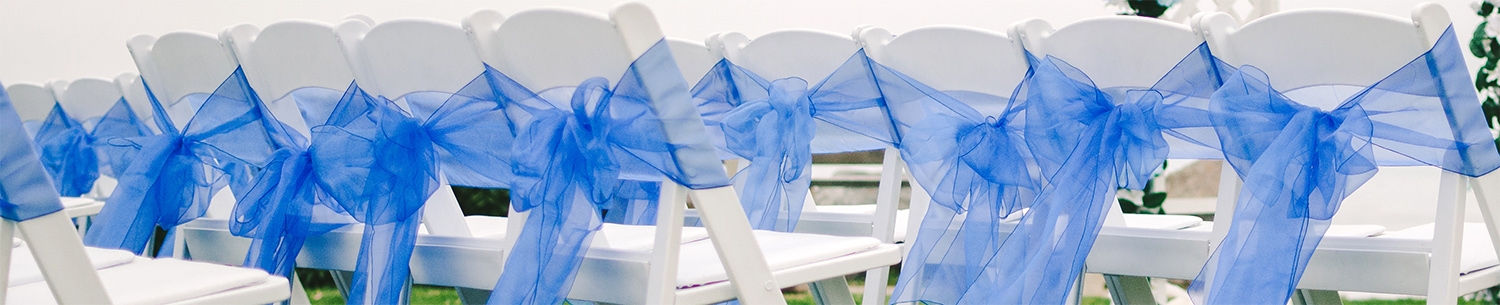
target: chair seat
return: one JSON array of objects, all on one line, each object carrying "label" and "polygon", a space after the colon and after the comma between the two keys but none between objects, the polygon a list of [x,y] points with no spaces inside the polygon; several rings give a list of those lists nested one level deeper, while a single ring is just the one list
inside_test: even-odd
[{"label": "chair seat", "polygon": [[[770,270],[780,270],[808,264],[871,249],[881,244],[878,239],[867,237],[842,237],[813,234],[799,234],[757,230],[753,232],[763,252]],[[681,249],[677,286],[682,289],[728,280],[728,276],[722,266],[710,240],[703,240],[684,244]]]},{"label": "chair seat", "polygon": [[[1466,223],[1463,232],[1460,263],[1460,273],[1465,274],[1495,266],[1500,265],[1500,256],[1497,256],[1487,233],[1487,227],[1482,223]],[[1384,239],[1408,239],[1426,241],[1430,241],[1433,235],[1434,224],[1426,224],[1402,230],[1387,233],[1376,237]]]},{"label": "chair seat", "polygon": [[[1416,295],[1427,294],[1427,271],[1431,260],[1433,224],[1426,224],[1369,237],[1357,236],[1328,236],[1323,239],[1308,264],[1299,288],[1307,289],[1371,292]],[[1466,223],[1463,229],[1462,244],[1459,250],[1459,291],[1473,291],[1500,284],[1500,268],[1495,268],[1500,262],[1495,253],[1485,223]],[[1356,277],[1361,281],[1346,281]],[[1381,266],[1374,269],[1368,266]]]},{"label": "chair seat", "polygon": [[[139,258],[134,262],[116,267],[99,270],[98,274],[106,291],[115,304],[167,304],[187,301],[208,296],[215,293],[227,292],[248,288],[257,289],[252,293],[243,293],[244,298],[235,300],[222,300],[243,304],[253,304],[268,303],[288,299],[290,292],[286,279],[270,275],[261,270],[173,259],[151,259]],[[57,303],[45,281],[10,288],[7,302],[13,304],[53,304]]]},{"label": "chair seat", "polygon": [[82,217],[96,215],[102,208],[105,202],[102,200],[98,200],[93,198],[77,197],[60,197],[64,207],[64,212],[71,217]]},{"label": "chair seat", "polygon": [[[8,285],[12,287],[39,282],[44,279],[29,247],[17,247],[12,250],[9,281]],[[123,265],[131,262],[137,258],[132,252],[122,250],[85,247],[86,252],[93,266],[97,270]]]},{"label": "chair seat", "polygon": [[1148,214],[1123,214],[1127,226],[1133,228],[1157,229],[1168,230],[1175,230],[1193,227],[1203,223],[1202,219],[1196,216],[1186,215],[1170,215]]}]

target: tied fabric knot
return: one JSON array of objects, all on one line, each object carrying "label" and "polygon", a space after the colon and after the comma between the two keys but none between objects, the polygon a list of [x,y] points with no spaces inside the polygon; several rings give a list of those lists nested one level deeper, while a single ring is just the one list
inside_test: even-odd
[{"label": "tied fabric knot", "polygon": [[1451,25],[1432,48],[1376,83],[1361,88],[1332,109],[1325,110],[1307,106],[1291,97],[1323,97],[1328,92],[1349,92],[1347,85],[1311,85],[1284,94],[1271,86],[1270,76],[1255,66],[1245,66],[1225,81],[1224,87],[1213,95],[1210,116],[1222,145],[1224,157],[1244,182],[1229,232],[1199,273],[1189,291],[1197,304],[1250,303],[1281,303],[1291,297],[1312,255],[1344,199],[1373,176],[1380,166],[1428,165],[1475,178],[1500,167],[1500,152],[1496,152],[1475,92],[1467,84],[1471,83]]},{"label": "tied fabric knot", "polygon": [[[1207,121],[1207,99],[1219,84],[1211,81],[1229,68],[1208,55],[1206,45],[1199,45],[1150,88],[1099,88],[1081,71],[1056,58],[1027,56],[1032,69],[1008,99],[968,91],[938,91],[878,64],[874,69],[900,132],[902,152],[915,179],[927,189],[940,209],[929,209],[912,247],[911,268],[903,268],[894,302],[921,301],[945,304],[998,303],[1038,304],[1063,303],[1099,231],[1117,188],[1141,188],[1166,157],[1204,158],[1217,155],[1217,142]],[[1178,152],[1173,141],[1183,142],[1184,152]],[[997,154],[1001,159],[984,159]]]},{"label": "tied fabric knot", "polygon": [[[640,184],[631,184],[621,179],[621,167],[611,146],[615,123],[609,117],[613,95],[605,78],[594,77],[574,88],[565,108],[540,107],[528,109],[533,117],[529,124],[517,126],[517,140],[512,152],[518,160],[514,163],[517,180],[513,191],[518,200],[515,204],[517,212],[528,212],[525,227],[490,300],[490,304],[559,304],[566,295],[592,235],[603,225],[598,211],[632,199],[655,200],[655,193],[640,194]],[[546,92],[527,102],[549,103],[543,99],[552,92]]]},{"label": "tied fabric knot", "polygon": [[[266,132],[258,125],[261,113],[255,110],[258,99],[250,90],[242,70],[237,68],[213,93],[184,96],[183,101],[202,98],[203,102],[185,128],[180,130],[170,122],[163,106],[146,83],[145,89],[152,106],[156,125],[161,134],[137,137],[119,137],[108,140],[104,144],[112,155],[125,157],[110,160],[115,169],[124,168],[117,176],[119,184],[96,218],[95,227],[84,238],[85,245],[128,250],[141,255],[157,225],[168,231],[167,240],[174,240],[176,226],[202,216],[206,211],[212,195],[230,182],[224,178],[228,173],[236,181],[249,181],[255,165],[271,152],[263,141],[252,140]],[[159,255],[171,255],[174,249],[165,246]]]},{"label": "tied fabric knot", "polygon": [[1015,99],[968,91],[939,91],[883,65],[870,64],[900,139],[900,152],[913,178],[932,198],[933,208],[928,209],[915,238],[909,241],[912,245],[907,264],[902,270],[892,299],[892,303],[919,302],[954,304],[983,299],[967,297],[1012,279],[996,273],[993,263],[1011,225],[1004,218],[1030,206],[1042,181],[1035,172],[1032,157],[1023,140],[1027,106],[1024,99]]},{"label": "tied fabric knot", "polygon": [[[62,196],[75,197],[83,195],[91,191],[95,182],[101,173],[111,175],[124,171],[124,164],[129,164],[129,155],[112,155],[110,147],[101,143],[115,138],[147,136],[153,134],[138,118],[125,100],[121,98],[101,117],[97,118],[91,132],[85,125],[68,114],[60,104],[55,104],[48,116],[39,126],[33,139],[38,149],[44,165]],[[101,168],[102,163],[110,166]],[[118,163],[113,159],[121,159]]]},{"label": "tied fabric knot", "polygon": [[753,229],[794,232],[810,187],[810,167],[812,154],[873,150],[886,148],[896,142],[897,136],[876,81],[870,72],[870,61],[861,49],[853,54],[830,74],[811,87],[807,80],[795,77],[768,80],[725,59],[716,64],[693,89],[693,96],[723,159],[744,158],[751,162],[732,179]]},{"label": "tied fabric knot", "polygon": [[311,161],[316,167],[315,174],[331,197],[358,222],[365,225],[348,304],[381,304],[398,302],[401,298],[401,286],[409,276],[409,264],[421,218],[420,208],[439,185],[437,156],[431,138],[418,120],[409,116],[392,101],[381,97],[371,97],[356,86],[346,92],[325,123],[312,128]]},{"label": "tied fabric knot", "polygon": [[[272,149],[264,164],[259,165],[253,178],[235,192],[236,202],[228,227],[232,234],[253,239],[243,265],[258,268],[280,276],[291,276],[295,266],[295,260],[309,236],[324,233],[353,222],[349,216],[324,188],[343,184],[339,181],[325,181],[317,172],[307,138],[282,122],[271,113],[268,105],[262,101],[255,105],[261,116],[260,125],[267,130],[260,142],[266,145],[261,149]],[[309,87],[293,90],[280,103],[336,105],[344,93],[324,88]],[[316,111],[302,111],[310,116],[327,117]],[[351,85],[351,90],[358,87]]]},{"label": "tied fabric knot", "polygon": [[[807,82],[799,78],[786,78],[772,81],[768,99],[747,102],[736,107],[724,116],[722,124],[728,150],[751,161],[733,180],[745,188],[740,197],[747,210],[753,228],[793,231],[801,211],[810,185],[811,143],[816,132],[811,103],[807,94]],[[775,179],[765,179],[760,177],[775,177]],[[788,222],[782,222],[783,216]]]},{"label": "tied fabric knot", "polygon": [[92,190],[95,181],[99,175],[99,157],[93,146],[93,140],[83,124],[69,116],[60,104],[54,104],[49,114],[39,127],[35,136],[35,141],[45,168],[62,196],[75,197],[85,194]]},{"label": "tied fabric knot", "polygon": [[[634,61],[611,90],[605,78],[589,78],[576,87],[558,87],[535,92],[493,69],[488,69],[490,86],[499,100],[504,100],[505,113],[515,129],[516,141],[509,150],[514,160],[513,206],[519,211],[529,211],[502,273],[489,299],[489,304],[558,304],[564,302],[595,231],[602,227],[599,208],[627,205],[629,210],[606,210],[606,216],[628,217],[657,200],[663,177],[692,189],[723,187],[730,183],[716,157],[702,119],[693,110],[689,94],[665,40],[660,40]],[[654,213],[655,204],[645,210]]]}]

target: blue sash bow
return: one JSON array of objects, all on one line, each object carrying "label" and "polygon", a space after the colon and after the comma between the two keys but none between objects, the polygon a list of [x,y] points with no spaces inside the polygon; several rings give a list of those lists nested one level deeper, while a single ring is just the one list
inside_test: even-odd
[{"label": "blue sash bow", "polygon": [[[935,208],[930,209],[914,242],[910,262],[921,262],[904,269],[893,300],[944,303],[1063,303],[1093,243],[1116,188],[1141,188],[1154,169],[1168,156],[1168,143],[1179,141],[1193,144],[1171,152],[1172,156],[1191,158],[1213,157],[1216,142],[1206,116],[1207,98],[1218,85],[1214,81],[1224,66],[1213,61],[1204,46],[1199,46],[1150,89],[1099,89],[1080,71],[1053,57],[1041,59],[1030,56],[1032,70],[1010,100],[972,92],[940,92],[880,65],[874,70],[901,132],[903,155],[914,175],[932,195]],[[1016,225],[1004,224],[1001,219],[1023,208],[1031,208]],[[976,107],[992,109],[985,118]],[[1008,235],[1006,226],[1015,226]]]},{"label": "blue sash bow", "polygon": [[814,86],[808,86],[807,80],[793,77],[768,81],[753,72],[721,59],[694,88],[694,94],[715,141],[725,153],[720,156],[746,158],[751,163],[734,176],[733,180],[753,229],[790,232],[795,230],[810,186],[810,167],[813,153],[830,153],[879,149],[895,142],[895,132],[885,111],[880,92],[869,72],[868,60],[862,49],[852,56],[832,74]]},{"label": "blue sash bow", "polygon": [[55,188],[51,186],[51,179],[47,176],[27,134],[19,132],[25,128],[8,95],[4,90],[0,90],[0,129],[10,131],[0,133],[0,216],[11,221],[23,221],[61,211],[63,207]]},{"label": "blue sash bow", "polygon": [[[598,209],[617,201],[634,199],[655,200],[655,189],[663,175],[682,185],[696,189],[728,185],[728,180],[716,159],[701,121],[693,111],[686,88],[665,41],[660,41],[635,61],[611,91],[605,78],[590,78],[575,88],[562,87],[533,92],[494,70],[489,70],[493,87],[506,102],[506,110],[518,137],[511,151],[515,159],[514,207],[519,211],[529,211],[525,225],[489,300],[490,304],[557,304],[564,300],[594,232],[601,226]],[[648,189],[650,199],[637,197]]]},{"label": "blue sash bow", "polygon": [[[105,115],[97,119],[92,130],[88,131],[84,124],[70,116],[59,104],[55,104],[48,116],[39,126],[34,138],[45,167],[63,196],[76,197],[90,192],[101,171],[100,160],[108,162],[111,158],[107,148],[96,147],[96,143],[118,137],[136,137],[150,135],[151,131],[139,120],[122,97]],[[114,171],[106,167],[104,173],[112,175]]]},{"label": "blue sash bow", "polygon": [[[308,236],[327,232],[352,222],[345,210],[334,201],[325,188],[339,183],[324,180],[317,172],[307,139],[277,119],[262,101],[256,100],[254,106],[262,119],[258,122],[266,132],[260,142],[268,146],[255,152],[271,151],[270,156],[263,156],[264,163],[257,164],[254,178],[236,190],[236,204],[228,227],[232,234],[253,239],[243,265],[262,269],[281,276],[291,276],[296,258]],[[321,106],[333,105],[345,94],[331,89],[310,87],[294,90],[285,97],[305,109],[315,109]],[[303,112],[311,117],[326,118],[326,112],[311,110]],[[245,91],[245,95],[254,95],[252,91]]]},{"label": "blue sash bow", "polygon": [[[236,69],[211,95],[196,94],[185,96],[186,103],[201,99],[202,103],[184,130],[180,131],[169,121],[166,111],[147,85],[146,90],[152,104],[157,126],[162,133],[157,135],[111,139],[104,144],[111,155],[127,157],[111,161],[115,168],[125,168],[116,175],[120,182],[95,221],[95,228],[85,236],[85,244],[97,247],[125,249],[141,254],[157,225],[169,231],[167,239],[172,241],[176,226],[203,215],[213,194],[232,180],[238,184],[248,181],[256,164],[264,164],[272,151],[263,139],[267,131],[258,123],[262,114],[258,109],[259,100],[253,96],[241,70]],[[161,255],[170,255],[173,248],[165,246]],[[232,179],[223,179],[228,174]]]},{"label": "blue sash bow", "polygon": [[155,134],[134,111],[126,99],[122,97],[94,124],[93,130],[90,134],[91,144],[95,149],[98,155],[97,159],[105,165],[101,170],[104,175],[114,177],[124,172],[131,160],[130,154],[116,154],[109,145],[99,145],[116,138],[125,138],[149,136]]},{"label": "blue sash bow", "polygon": [[[1491,137],[1461,54],[1451,25],[1431,49],[1384,79],[1356,93],[1329,111],[1300,104],[1270,86],[1269,76],[1255,67],[1246,66],[1228,79],[1211,101],[1211,116],[1226,158],[1244,182],[1229,233],[1199,274],[1190,290],[1196,304],[1240,303],[1282,303],[1290,298],[1307,264],[1343,199],[1386,165],[1428,165],[1472,177],[1483,175],[1500,167],[1500,156]],[[1313,91],[1331,86],[1300,88]]]}]

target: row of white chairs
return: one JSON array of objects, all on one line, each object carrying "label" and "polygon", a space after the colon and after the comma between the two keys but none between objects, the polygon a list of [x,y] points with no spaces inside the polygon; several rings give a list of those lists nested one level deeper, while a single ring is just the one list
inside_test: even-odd
[{"label": "row of white chairs", "polygon": [[[1411,20],[1346,11],[1298,11],[1272,15],[1237,29],[1225,15],[1196,18],[1192,27],[1138,18],[1094,18],[1055,30],[1039,19],[1020,23],[1007,34],[971,28],[931,27],[894,36],[879,28],[859,28],[853,39],[832,33],[796,30],[771,33],[752,40],[734,33],[711,36],[707,45],[669,39],[684,78],[693,83],[722,58],[770,78],[799,77],[812,82],[832,73],[854,52],[862,50],[873,60],[942,91],[961,90],[1006,97],[1025,80],[1029,67],[1025,52],[1063,59],[1083,72],[1099,87],[1149,87],[1193,49],[1206,42],[1215,56],[1233,65],[1255,65],[1275,77],[1279,89],[1324,84],[1370,84],[1430,48],[1449,23],[1440,6],[1418,6]],[[395,97],[423,91],[454,92],[472,80],[487,63],[530,88],[569,86],[588,76],[617,76],[631,60],[603,58],[603,49],[638,55],[662,37],[645,7],[626,4],[608,18],[577,11],[536,9],[505,18],[494,12],[475,13],[463,26],[428,20],[347,20],[337,26],[298,21],[276,23],[263,28],[233,26],[217,38],[203,34],[179,33],[132,39],[130,46],[145,79],[160,100],[172,104],[193,93],[211,93],[234,68],[243,68],[251,85],[283,122],[296,126],[308,108],[282,96],[303,87],[342,88],[353,82],[376,95]],[[740,221],[742,213],[713,212],[713,203],[733,201],[733,192],[690,192],[698,209],[728,220],[706,221],[708,232],[680,228],[682,202],[661,205],[656,230],[606,225],[584,263],[569,298],[617,303],[711,302],[737,297],[752,303],[780,299],[774,288],[814,282],[819,286],[842,285],[840,275],[894,264],[900,252],[885,243],[897,241],[900,218],[915,239],[929,200],[915,179],[912,218],[898,217],[895,200],[903,172],[897,148],[887,148],[879,201],[873,214],[803,212],[798,232],[876,237],[872,239],[833,238],[821,245],[806,245],[825,237],[752,231]],[[1426,295],[1438,303],[1500,283],[1489,270],[1497,263],[1484,233],[1495,236],[1495,223],[1485,216],[1488,226],[1462,225],[1462,200],[1470,179],[1445,172],[1437,225],[1392,232],[1373,226],[1335,227],[1320,247],[1301,282],[1297,301],[1326,302],[1338,296],[1327,291],[1364,291]],[[1110,214],[1084,270],[1112,275],[1111,288],[1118,301],[1148,301],[1141,277],[1193,279],[1225,234],[1240,188],[1234,169],[1224,167],[1215,223],[1189,217]],[[520,230],[523,214],[513,213],[512,219],[461,216],[445,189],[424,207],[425,228],[412,259],[413,282],[482,290],[493,288],[514,233]],[[227,221],[209,218],[186,224],[182,242],[193,258],[235,264],[243,262],[248,242],[228,234]],[[353,271],[361,232],[353,227],[310,238],[298,266]],[[695,274],[721,256],[725,265],[750,271],[717,276]],[[847,289],[822,288],[818,292],[829,301],[848,300]],[[743,234],[753,234],[762,243],[717,243],[717,256],[708,241],[753,240]],[[868,285],[865,299],[883,297],[883,287]],[[1340,49],[1383,49],[1350,57]],[[826,252],[830,257],[798,257],[809,252]],[[668,189],[662,200],[683,198]],[[617,284],[633,277],[640,286]],[[468,290],[466,298],[484,295]],[[174,122],[186,121],[172,112]]]}]

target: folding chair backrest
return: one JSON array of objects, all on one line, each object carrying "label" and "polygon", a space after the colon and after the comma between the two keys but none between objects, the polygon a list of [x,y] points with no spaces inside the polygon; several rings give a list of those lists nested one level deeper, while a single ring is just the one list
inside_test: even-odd
[{"label": "folding chair backrest", "polygon": [[[1232,16],[1217,13],[1196,18],[1196,25],[1204,34],[1214,55],[1234,66],[1251,65],[1261,70],[1269,77],[1270,85],[1298,102],[1328,110],[1335,108],[1357,90],[1379,82],[1431,49],[1452,25],[1446,10],[1439,5],[1427,3],[1415,7],[1410,19],[1350,10],[1316,9],[1290,11],[1269,15],[1236,28]],[[1445,170],[1441,175],[1436,201],[1429,204],[1436,209],[1427,292],[1429,299],[1453,299],[1457,297],[1460,248],[1464,216],[1463,203],[1470,179]],[[1402,158],[1385,149],[1375,148],[1375,159]],[[1500,237],[1495,221],[1485,214],[1492,241]],[[1328,91],[1329,85],[1350,89]],[[1308,92],[1319,94],[1314,98],[1307,98]],[[1495,243],[1496,251],[1500,253],[1500,243]]]},{"label": "folding chair backrest", "polygon": [[231,51],[222,44],[217,37],[204,33],[183,31],[169,33],[158,37],[139,35],[131,39],[127,44],[145,83],[166,111],[172,123],[179,128],[184,128],[208,94],[212,94],[225,79],[239,66]]},{"label": "folding chair backrest", "polygon": [[110,80],[95,78],[85,78],[69,82],[65,81],[55,81],[49,84],[59,103],[69,115],[90,127],[96,119],[101,117],[122,98],[121,90]]},{"label": "folding chair backrest", "polygon": [[1082,71],[1100,88],[1119,87],[1150,87],[1193,50],[1204,42],[1203,38],[1188,26],[1155,19],[1120,16],[1110,16],[1079,21],[1055,30],[1047,22],[1037,19],[1024,21],[1015,37],[1024,41],[1026,49],[1035,56],[1040,57],[1049,55],[1063,60]]},{"label": "folding chair backrest", "polygon": [[[614,9],[608,18],[595,14],[567,9],[543,9],[524,11],[508,18],[501,18],[497,12],[479,12],[468,18],[465,23],[485,60],[498,70],[534,91],[563,86],[576,86],[589,77],[604,77],[616,84],[633,61],[664,39],[653,13],[643,5],[629,2]],[[772,283],[763,257],[750,234],[748,223],[729,187],[690,191],[711,225],[708,229],[721,258],[736,283]],[[684,201],[666,199],[659,205],[656,249],[653,253],[646,303],[662,303],[675,301],[675,275]],[[654,105],[673,104],[664,112],[692,108],[685,82],[666,84],[656,82],[672,80],[643,79],[642,87],[655,99],[673,99],[652,101]],[[741,300],[752,303],[762,303],[779,298],[779,293],[764,292],[759,284],[736,284]],[[717,163],[717,157],[708,149],[699,154],[675,154],[681,164]],[[668,142],[678,142],[679,134],[695,132],[691,130],[667,130]],[[579,279],[575,288],[588,287],[589,279]],[[665,192],[663,198],[681,197],[672,192]],[[695,139],[703,139],[703,131],[697,130]],[[699,147],[706,147],[708,143],[697,143]]]},{"label": "folding chair backrest", "polygon": [[127,72],[115,77],[114,82],[121,92],[123,97],[131,107],[138,117],[151,129],[155,131],[156,127],[152,121],[154,117],[150,103],[143,82],[138,74]]},{"label": "folding chair backrest", "polygon": [[44,87],[39,85],[23,83],[11,84],[5,88],[10,97],[13,104],[22,121],[29,121],[42,122],[48,115],[52,107],[56,104],[56,100],[52,92]]},{"label": "folding chair backrest", "polygon": [[1025,76],[1028,66],[1021,44],[1001,33],[981,29],[955,26],[934,26],[920,28],[895,36],[883,29],[877,28],[866,29],[860,33],[866,51],[873,60],[902,73],[935,89],[945,91],[959,90],[983,93],[1001,97],[1010,97]]},{"label": "folding chair backrest", "polygon": [[302,116],[303,110],[315,120],[326,117],[335,105],[300,105],[289,96],[293,91],[304,88],[322,88],[343,92],[354,80],[354,73],[339,44],[332,25],[311,21],[290,20],[270,24],[263,29],[247,24],[232,27],[225,30],[220,36],[234,51],[244,70],[251,85],[277,118],[305,135],[309,135],[309,127]]},{"label": "folding chair backrest", "polygon": [[[352,19],[340,23],[334,30],[359,86],[368,93],[392,99],[400,106],[407,108],[404,97],[408,94],[422,92],[455,93],[484,71],[484,66],[464,30],[455,24],[433,20],[403,19],[383,22],[372,26],[364,20]],[[451,236],[471,236],[450,185],[444,184],[428,200],[424,207],[424,222],[429,233]]]},{"label": "folding chair backrest", "polygon": [[[1020,22],[1013,30],[1012,35],[1023,42],[1027,51],[1039,58],[1050,56],[1057,58],[1080,70],[1099,88],[1148,88],[1153,86],[1204,42],[1204,38],[1188,26],[1156,19],[1121,16],[1111,16],[1082,20],[1055,30],[1047,21],[1036,19]],[[1229,220],[1239,184],[1238,178],[1228,166],[1220,172],[1219,204],[1216,219]],[[1120,209],[1111,209],[1106,222],[1110,226],[1122,226],[1126,224]],[[1190,145],[1173,137],[1167,137],[1169,146]],[[1227,234],[1227,226],[1216,226],[1215,235]]]},{"label": "folding chair backrest", "polygon": [[700,41],[695,41],[677,38],[667,38],[668,44],[682,74],[689,85],[696,84],[721,58]]},{"label": "folding chair backrest", "polygon": [[355,77],[366,92],[399,101],[402,96],[415,92],[430,91],[451,93],[459,90],[482,72],[484,67],[463,29],[454,24],[435,20],[415,19],[401,19],[383,22],[372,26],[360,20],[350,20],[340,23],[336,29],[345,52],[355,70]]}]

